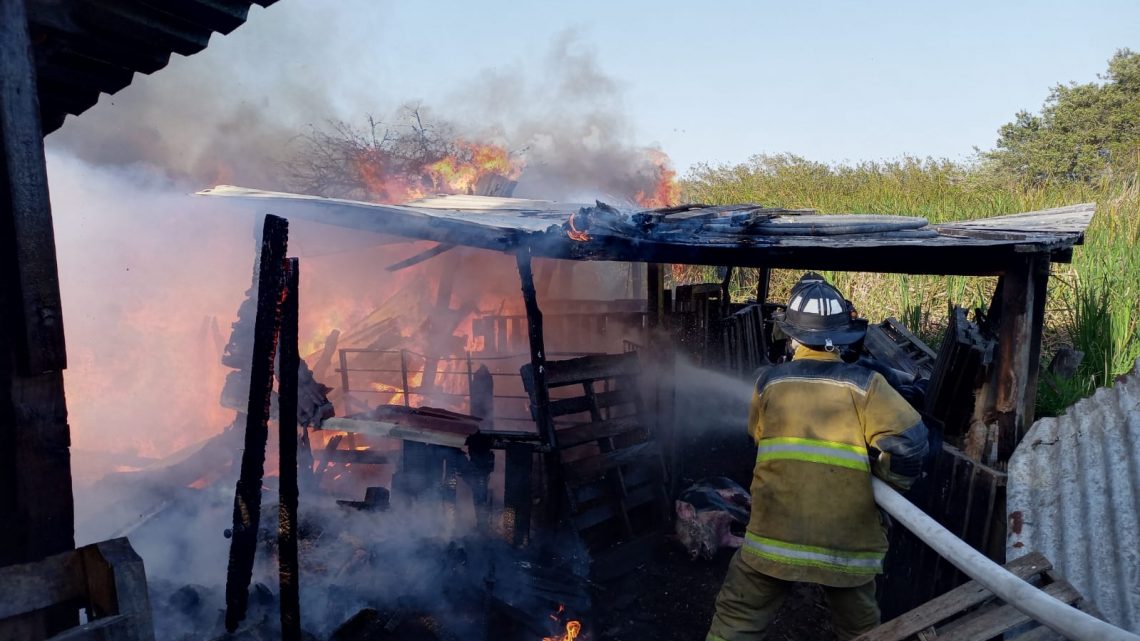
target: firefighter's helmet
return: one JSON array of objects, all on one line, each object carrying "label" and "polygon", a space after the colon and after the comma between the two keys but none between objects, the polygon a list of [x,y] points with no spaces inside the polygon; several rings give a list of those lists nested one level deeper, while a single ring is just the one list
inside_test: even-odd
[{"label": "firefighter's helmet", "polygon": [[868,320],[856,317],[853,307],[838,290],[817,273],[809,272],[804,274],[793,288],[786,310],[775,315],[776,324],[782,332],[806,346],[819,349],[851,345],[864,338]]}]

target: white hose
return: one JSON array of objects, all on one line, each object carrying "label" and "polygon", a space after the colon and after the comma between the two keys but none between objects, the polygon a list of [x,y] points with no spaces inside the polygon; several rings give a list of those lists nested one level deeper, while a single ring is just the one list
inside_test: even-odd
[{"label": "white hose", "polygon": [[876,502],[895,519],[952,564],[1004,601],[1072,641],[1140,641],[1139,636],[1097,619],[1054,598],[1005,570],[940,525],[877,477],[871,479]]}]

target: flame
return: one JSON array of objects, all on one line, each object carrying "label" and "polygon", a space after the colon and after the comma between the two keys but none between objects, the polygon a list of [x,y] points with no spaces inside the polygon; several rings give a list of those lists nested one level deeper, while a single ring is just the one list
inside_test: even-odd
[{"label": "flame", "polygon": [[454,142],[452,154],[416,167],[401,169],[381,151],[373,149],[361,149],[352,163],[360,182],[364,184],[367,198],[380,203],[402,203],[435,194],[472,194],[481,179],[485,177],[498,176],[506,180],[515,180],[521,175],[524,165],[521,159],[513,155],[504,147],[491,143],[479,143],[460,139]]},{"label": "flame", "polygon": [[680,199],[680,186],[676,180],[676,172],[672,167],[669,157],[662,151],[655,149],[648,150],[649,160],[654,169],[654,185],[651,192],[639,191],[634,197],[635,202],[642,207],[651,208],[660,208],[673,206],[678,204]]},{"label": "flame", "polygon": [[544,637],[543,641],[573,641],[578,638],[581,631],[581,623],[576,620],[571,620],[565,623],[565,633],[555,637]]},{"label": "flame", "polygon": [[569,218],[568,223],[570,228],[567,232],[568,237],[576,241],[582,242],[590,240],[590,237],[588,233],[582,230],[577,229],[574,218],[577,212],[572,212]]},{"label": "flame", "polygon": [[[580,621],[571,619],[565,622],[564,634],[552,637],[544,637],[542,641],[574,641],[579,638],[581,631],[582,625]],[[549,616],[552,621],[556,622],[561,622],[565,613],[565,605],[560,604],[558,610]]]}]

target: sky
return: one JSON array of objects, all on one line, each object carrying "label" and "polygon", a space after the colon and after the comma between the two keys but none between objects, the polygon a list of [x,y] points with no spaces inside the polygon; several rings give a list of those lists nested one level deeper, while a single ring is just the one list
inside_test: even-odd
[{"label": "sky", "polygon": [[1055,83],[1094,81],[1117,48],[1140,49],[1140,1],[1115,1],[793,2],[707,0],[703,2],[504,2],[334,0],[282,0],[267,9],[253,7],[247,24],[228,36],[215,36],[206,52],[170,65],[218,69],[216,89],[270,108],[296,110],[300,119],[356,118],[417,100],[451,114],[465,112],[465,99],[487,78],[533,84],[552,43],[567,37],[617,85],[616,98],[634,137],[643,144],[659,144],[682,172],[696,163],[738,163],[755,154],[788,152],[825,162],[889,159],[905,154],[966,160],[976,147],[991,148],[999,127],[1021,109],[1038,110]]}]

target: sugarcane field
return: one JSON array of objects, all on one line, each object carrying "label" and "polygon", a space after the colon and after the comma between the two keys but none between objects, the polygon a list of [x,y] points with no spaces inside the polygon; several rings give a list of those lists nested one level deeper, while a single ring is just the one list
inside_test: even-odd
[{"label": "sugarcane field", "polygon": [[1140,31],[1140,6],[1125,2],[965,3],[554,3],[273,0],[0,0],[0,623],[1,641],[1140,641]]}]

